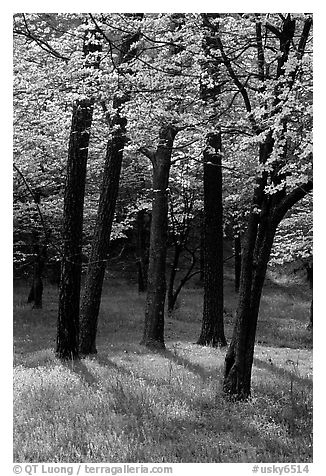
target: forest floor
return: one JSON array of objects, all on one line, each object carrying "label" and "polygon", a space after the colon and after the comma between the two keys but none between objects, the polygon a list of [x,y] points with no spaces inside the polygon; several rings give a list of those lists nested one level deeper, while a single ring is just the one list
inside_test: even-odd
[{"label": "forest floor", "polygon": [[[255,351],[252,384],[252,398],[246,403],[232,403],[223,396],[221,388],[225,349],[201,347],[195,344],[201,330],[202,288],[195,286],[183,290],[174,316],[166,319],[166,352],[154,353],[139,345],[143,327],[145,296],[138,294],[135,284],[123,280],[109,279],[104,289],[98,331],[98,354],[94,357],[63,364],[54,355],[57,311],[57,288],[45,285],[43,310],[33,310],[26,302],[28,291],[26,284],[15,284],[14,292],[14,462],[186,462],[312,462],[312,333],[306,329],[309,317],[310,293],[304,285],[268,281],[263,294]],[[225,323],[227,340],[231,338],[236,300],[231,280],[225,280]]]}]

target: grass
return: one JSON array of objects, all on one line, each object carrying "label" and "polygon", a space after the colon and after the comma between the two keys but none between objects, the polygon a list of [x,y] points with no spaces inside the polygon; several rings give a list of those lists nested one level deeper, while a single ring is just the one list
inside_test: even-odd
[{"label": "grass", "polygon": [[[311,335],[306,329],[309,306],[308,294],[269,283],[264,294],[258,331],[253,372],[253,397],[246,403],[232,403],[223,397],[221,387],[225,350],[201,347],[194,344],[200,332],[202,290],[198,287],[188,288],[184,291],[173,317],[166,320],[166,352],[153,353],[138,344],[142,331],[144,296],[138,296],[135,286],[127,282],[111,281],[105,288],[101,309],[97,357],[62,364],[54,355],[57,306],[57,290],[46,286],[43,310],[32,310],[26,303],[27,289],[25,285],[15,287],[14,316],[15,345],[14,394],[14,461],[19,462],[276,462],[312,462],[312,364]],[[236,302],[231,282],[226,282],[226,336],[230,339],[234,320],[232,316]]]}]

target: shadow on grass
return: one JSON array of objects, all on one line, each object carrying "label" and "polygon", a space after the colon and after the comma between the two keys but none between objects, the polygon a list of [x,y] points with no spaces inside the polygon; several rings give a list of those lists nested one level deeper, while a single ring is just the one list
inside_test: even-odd
[{"label": "shadow on grass", "polygon": [[162,356],[175,362],[176,364],[184,367],[193,373],[201,377],[203,380],[210,379],[217,376],[218,372],[217,369],[210,370],[206,370],[205,368],[198,364],[194,363],[190,361],[184,357],[180,356],[174,352],[169,351],[171,350],[166,349],[166,350],[162,352]]},{"label": "shadow on grass", "polygon": [[[268,436],[268,443],[266,439],[266,434],[251,421],[249,409],[247,419],[243,418],[242,404],[231,404],[219,394],[215,397],[204,398],[200,391],[196,395],[187,393],[182,386],[170,387],[160,384],[153,378],[145,378],[147,388],[161,388],[158,393],[163,400],[154,401],[146,388],[143,394],[138,394],[134,386],[130,388],[126,382],[120,386],[113,386],[109,389],[115,403],[114,409],[118,413],[128,417],[128,433],[131,440],[139,441],[140,445],[130,448],[127,458],[129,462],[146,461],[152,461],[156,454],[148,453],[146,442],[148,438],[155,442],[155,448],[162,461],[179,462],[260,462],[264,460],[272,461],[278,458],[280,454],[287,455],[291,462],[291,449],[283,436]],[[169,352],[162,352],[163,356],[171,359],[181,365],[191,364],[186,359],[180,358]],[[191,370],[204,379],[212,374],[203,373],[201,367],[190,365]],[[185,404],[187,408],[187,415],[179,414],[174,408]],[[121,367],[113,363],[113,367],[121,371]],[[168,397],[161,395],[163,391],[168,392]],[[107,359],[100,359],[107,366]],[[310,457],[307,452],[306,459]],[[166,402],[162,407],[162,401]]]},{"label": "shadow on grass", "polygon": [[93,373],[89,371],[89,370],[82,359],[77,359],[73,361],[62,360],[61,362],[64,367],[71,372],[77,374],[81,379],[83,381],[89,386],[92,386],[99,387],[99,380],[95,377]]},{"label": "shadow on grass", "polygon": [[267,362],[257,358],[254,358],[254,364],[257,368],[265,370],[272,373],[277,376],[282,377],[307,387],[312,388],[313,384],[312,380],[306,377],[301,377],[295,373],[285,369],[281,368],[276,365],[271,363],[267,363]]}]

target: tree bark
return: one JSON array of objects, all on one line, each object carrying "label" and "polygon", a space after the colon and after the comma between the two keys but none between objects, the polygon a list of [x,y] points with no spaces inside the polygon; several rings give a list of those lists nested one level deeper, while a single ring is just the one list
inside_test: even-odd
[{"label": "tree bark", "polygon": [[208,142],[207,147],[204,152],[204,299],[202,328],[200,336],[197,343],[201,345],[224,346],[227,344],[224,332],[223,299],[223,216],[222,193],[221,144],[221,137],[220,133],[208,135]]},{"label": "tree bark", "polygon": [[236,236],[234,239],[234,248],[235,260],[234,264],[235,280],[235,292],[239,292],[240,283],[241,267],[241,240],[240,236]]},{"label": "tree bark", "polygon": [[159,143],[156,152],[149,153],[143,150],[146,155],[151,158],[153,166],[153,190],[152,213],[148,276],[148,286],[145,313],[145,322],[143,338],[141,344],[153,349],[165,349],[164,336],[164,309],[166,289],[166,278],[165,274],[166,264],[167,244],[168,222],[168,185],[171,162],[172,147],[177,131],[171,126],[165,126],[161,128],[159,135]]},{"label": "tree bark", "polygon": [[87,158],[90,133],[93,111],[93,100],[76,100],[73,106],[72,123],[69,144],[66,184],[64,202],[63,235],[63,253],[59,294],[59,305],[57,331],[57,343],[56,352],[59,357],[69,359],[78,357],[79,315],[79,308],[81,273],[82,231]]}]

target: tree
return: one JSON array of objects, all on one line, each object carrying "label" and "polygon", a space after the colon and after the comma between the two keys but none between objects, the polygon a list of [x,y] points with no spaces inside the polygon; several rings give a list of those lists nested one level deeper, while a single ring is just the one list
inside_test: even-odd
[{"label": "tree", "polygon": [[72,114],[72,121],[68,153],[67,174],[64,203],[63,236],[63,253],[59,293],[59,302],[57,332],[57,342],[56,353],[61,358],[76,358],[79,354],[79,303],[80,297],[82,245],[83,211],[86,174],[86,166],[88,154],[88,148],[93,110],[93,101],[89,99],[75,101]]},{"label": "tree", "polygon": [[148,272],[148,259],[147,234],[146,220],[150,222],[151,218],[149,214],[143,209],[137,211],[137,221],[136,254],[137,269],[138,279],[138,292],[140,293],[145,292],[147,288]]},{"label": "tree", "polygon": [[[171,15],[154,15],[145,16],[141,36],[146,40],[142,56],[135,63],[135,71],[133,85],[134,94],[132,100],[127,103],[125,108],[129,126],[128,135],[130,139],[127,152],[136,154],[139,150],[151,160],[153,165],[153,195],[147,295],[145,313],[145,325],[142,343],[150,348],[164,348],[164,309],[166,286],[165,270],[166,264],[167,217],[168,205],[168,183],[171,164],[191,158],[190,149],[193,143],[201,143],[202,131],[197,131],[194,123],[199,121],[199,117],[203,107],[198,94],[199,77],[197,69],[197,58],[193,52],[198,50],[197,44],[187,44],[188,48],[184,48],[186,42],[183,38],[189,38],[189,23],[181,21],[176,29],[170,28],[174,20]],[[152,150],[152,145],[158,134],[159,140],[156,150]],[[151,36],[153,31],[156,31],[155,37]]]},{"label": "tree", "polygon": [[[108,256],[111,230],[115,211],[124,146],[126,141],[126,130],[127,120],[121,113],[121,107],[128,99],[128,93],[118,88],[113,101],[113,116],[110,120],[111,136],[107,144],[104,168],[95,229],[88,266],[81,309],[80,350],[83,355],[96,353],[96,338],[98,318],[106,263]],[[114,68],[120,68],[117,75],[122,75],[126,73],[122,67],[129,68],[128,63],[133,59],[137,52],[133,45],[140,38],[140,31],[133,32],[123,36],[118,52],[118,58]],[[110,40],[94,18],[92,18],[98,32],[110,44]]]},{"label": "tree", "polygon": [[224,333],[223,304],[223,223],[222,190],[221,145],[221,133],[208,135],[207,142],[207,147],[204,152],[204,303],[202,327],[201,333],[197,343],[201,345],[223,346],[227,345]]},{"label": "tree", "polygon": [[[43,284],[42,277],[45,264],[46,260],[47,250],[46,244],[40,241],[40,233],[35,230],[33,234],[33,252],[34,256],[33,271],[33,279],[32,284],[28,298],[27,303],[33,303],[33,309],[42,309]],[[40,203],[40,193],[34,193],[34,199],[36,204],[39,205]]]},{"label": "tree", "polygon": [[[274,34],[279,43],[274,81],[271,81],[272,73],[271,68],[267,69],[267,59],[264,55],[267,49],[262,46],[261,22],[259,18],[255,20],[256,44],[258,72],[256,76],[259,87],[252,89],[257,92],[254,100],[261,99],[255,112],[248,93],[248,88],[240,80],[230,55],[226,51],[219,36],[219,48],[222,61],[229,76],[237,87],[244,102],[248,118],[259,143],[259,165],[248,223],[243,243],[242,266],[238,308],[232,340],[225,359],[224,391],[236,399],[246,399],[250,394],[251,371],[253,359],[255,336],[261,295],[268,262],[277,226],[289,210],[312,189],[312,179],[302,170],[308,171],[307,163],[311,162],[311,151],[301,149],[298,155],[291,140],[293,134],[289,134],[290,127],[296,128],[291,119],[290,111],[296,113],[299,97],[301,106],[305,100],[308,104],[310,99],[301,88],[303,71],[302,62],[313,19],[309,15],[304,18],[299,42],[294,44],[295,25],[300,22],[287,13],[286,17],[280,16],[279,27],[266,21],[265,30]],[[289,164],[299,156],[304,167],[297,174],[291,175]],[[305,139],[309,144],[309,128],[305,133]],[[272,44],[274,52],[276,42]],[[214,30],[218,29],[211,23]],[[309,82],[309,76],[304,78]]]},{"label": "tree", "polygon": [[[223,346],[227,344],[224,331],[223,255],[223,211],[222,188],[222,158],[221,131],[217,129],[206,135],[207,144],[203,154],[204,176],[203,174],[204,189],[203,231],[204,297],[202,327],[200,336],[197,343],[201,345]],[[219,95],[221,91],[220,62],[215,56],[217,42],[210,28],[209,18],[218,18],[219,14],[202,14],[202,25],[208,27],[205,33],[203,41],[203,48],[206,58],[202,66],[203,70],[201,88],[201,96],[206,104],[211,103],[214,113],[216,108]]]},{"label": "tree", "polygon": [[166,278],[165,274],[167,246],[168,218],[168,186],[172,149],[174,140],[177,133],[177,129],[169,124],[160,128],[158,145],[155,152],[146,148],[142,148],[141,152],[151,160],[153,167],[153,192],[152,213],[149,256],[148,284],[145,313],[145,324],[143,337],[141,343],[146,346],[155,349],[165,349],[164,336],[164,309],[166,290]]},{"label": "tree", "polygon": [[[56,352],[59,357],[65,359],[77,358],[79,354],[79,321],[82,251],[83,216],[86,176],[86,169],[88,154],[90,134],[92,124],[94,104],[94,99],[86,97],[75,101],[73,105],[71,130],[70,134],[64,204],[63,233],[63,251],[59,292],[59,302],[57,332],[57,343]],[[102,48],[96,37],[96,31],[86,30],[83,50],[85,57],[85,66],[89,68],[98,68],[100,59],[98,55]]]}]

